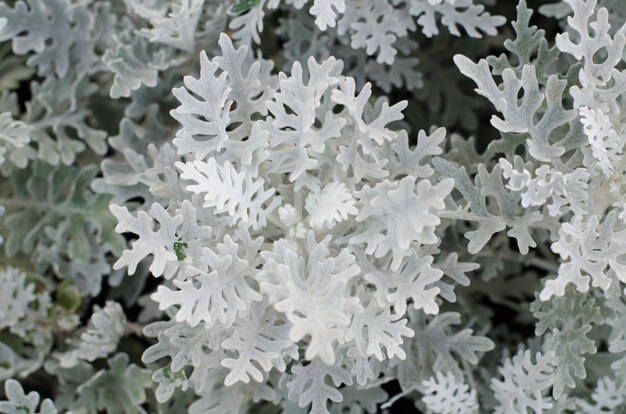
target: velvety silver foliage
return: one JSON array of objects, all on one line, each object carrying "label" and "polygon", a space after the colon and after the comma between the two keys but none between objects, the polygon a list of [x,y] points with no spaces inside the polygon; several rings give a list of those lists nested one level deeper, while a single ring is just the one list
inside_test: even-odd
[{"label": "velvety silver foliage", "polygon": [[626,404],[626,108],[626,6],[618,0],[564,0],[540,3],[538,19],[528,3],[489,0],[0,0],[0,381],[0,413],[198,413],[407,413],[407,403],[418,412],[438,414],[513,413],[622,413]]}]

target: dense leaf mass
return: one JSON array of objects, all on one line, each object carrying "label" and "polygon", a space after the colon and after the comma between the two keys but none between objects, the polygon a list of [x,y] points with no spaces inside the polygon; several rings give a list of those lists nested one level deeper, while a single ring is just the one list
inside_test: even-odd
[{"label": "dense leaf mass", "polygon": [[617,0],[269,0],[0,0],[0,414],[79,414],[410,413],[455,414],[626,413],[626,2]]}]

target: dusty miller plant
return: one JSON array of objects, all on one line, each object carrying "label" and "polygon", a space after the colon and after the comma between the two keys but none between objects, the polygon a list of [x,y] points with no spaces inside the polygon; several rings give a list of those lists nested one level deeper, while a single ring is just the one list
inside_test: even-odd
[{"label": "dusty miller plant", "polygon": [[536,15],[532,3],[482,0],[17,0],[0,2],[0,378],[0,413],[341,413],[416,412],[444,414],[505,413],[626,413],[626,173],[624,95],[626,91],[626,7],[617,0],[566,0],[541,3]]}]

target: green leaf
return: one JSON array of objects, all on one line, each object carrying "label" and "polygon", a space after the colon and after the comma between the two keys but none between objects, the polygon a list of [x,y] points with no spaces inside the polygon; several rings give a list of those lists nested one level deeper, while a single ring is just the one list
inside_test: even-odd
[{"label": "green leaf", "polygon": [[120,254],[126,244],[124,238],[115,232],[116,221],[108,209],[110,195],[94,194],[89,186],[98,173],[98,168],[92,165],[81,168],[72,166],[51,166],[41,162],[35,162],[27,168],[14,172],[10,177],[8,197],[0,200],[7,210],[2,224],[9,231],[4,247],[7,256],[26,255],[41,273],[52,267],[59,277],[70,280],[84,293],[95,295],[100,291],[102,275],[106,274],[111,270],[105,258],[107,253]]},{"label": "green leaf", "polygon": [[509,52],[515,56],[517,61],[515,67],[510,63],[508,55],[502,54],[499,57],[491,56],[487,58],[488,63],[494,69],[493,73],[499,75],[507,68],[513,68],[519,76],[524,65],[532,64],[537,68],[538,78],[541,84],[545,84],[547,80],[548,67],[556,61],[560,54],[559,50],[554,46],[550,48],[545,37],[545,31],[529,24],[534,11],[528,8],[525,0],[521,0],[517,7],[517,20],[512,22],[512,25],[516,35],[516,39],[508,39],[504,42],[504,46]]},{"label": "green leaf", "polygon": [[240,0],[231,6],[227,12],[231,15],[238,15],[244,13],[257,6],[260,2],[260,0]]},{"label": "green leaf", "polygon": [[398,366],[398,378],[404,391],[411,389],[434,376],[436,372],[453,372],[459,379],[462,374],[461,366],[468,364],[476,365],[479,361],[480,354],[492,350],[495,342],[485,336],[475,335],[472,329],[458,329],[457,325],[461,324],[461,314],[454,312],[445,312],[430,318],[426,319],[423,314],[410,308],[409,313],[411,322],[407,326],[415,332],[415,336],[405,340],[403,346],[406,350],[407,359]]},{"label": "green leaf", "polygon": [[57,296],[57,303],[62,307],[69,312],[73,313],[77,311],[81,303],[81,299],[80,292],[76,286],[72,284],[70,280],[65,280],[59,287],[56,294]]},{"label": "green leaf", "polygon": [[186,257],[185,250],[188,246],[188,243],[179,241],[178,241],[173,244],[173,248],[179,262],[180,261],[184,261]]},{"label": "green leaf", "polygon": [[595,354],[597,350],[595,341],[586,336],[592,330],[592,324],[598,325],[604,322],[600,307],[594,298],[587,293],[576,292],[573,286],[568,286],[565,296],[553,298],[550,302],[542,302],[537,298],[531,305],[531,311],[538,320],[535,331],[536,335],[547,335],[544,344],[544,352],[554,352],[555,378],[553,390],[554,398],[558,399],[566,392],[566,388],[575,388],[575,378],[586,379],[585,354]]},{"label": "green leaf", "polygon": [[99,371],[77,389],[76,401],[71,405],[72,409],[78,413],[88,413],[105,412],[109,414],[142,414],[146,412],[141,406],[146,400],[146,388],[151,388],[150,371],[129,363],[128,355],[120,353],[108,360],[109,369]]}]

